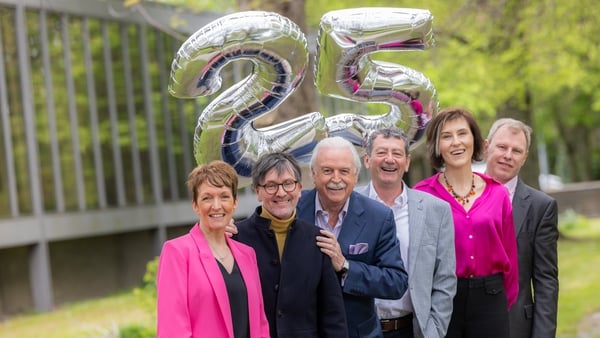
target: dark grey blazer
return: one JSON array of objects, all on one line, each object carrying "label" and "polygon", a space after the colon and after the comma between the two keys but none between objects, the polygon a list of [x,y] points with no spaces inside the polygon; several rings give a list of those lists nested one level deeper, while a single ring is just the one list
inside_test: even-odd
[{"label": "dark grey blazer", "polygon": [[517,300],[510,310],[510,338],[533,337],[540,338],[555,337],[556,329],[558,290],[557,241],[558,237],[557,218],[557,204],[555,200],[546,194],[527,185],[519,179],[513,200],[513,213],[518,249],[519,273],[519,292]]}]

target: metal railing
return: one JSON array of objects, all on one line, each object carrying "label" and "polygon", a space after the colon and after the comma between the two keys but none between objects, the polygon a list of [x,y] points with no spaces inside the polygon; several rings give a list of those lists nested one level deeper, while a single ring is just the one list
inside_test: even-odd
[{"label": "metal railing", "polygon": [[[53,305],[49,242],[146,229],[154,229],[156,254],[165,238],[167,226],[190,223],[195,219],[184,184],[186,176],[193,166],[192,139],[196,116],[203,100],[178,100],[168,95],[167,86],[172,57],[184,38],[219,15],[212,13],[182,13],[171,7],[146,3],[125,9],[121,0],[76,0],[12,1],[0,0],[0,248],[29,247],[29,285],[36,310],[50,310]],[[256,203],[253,197],[250,203],[239,203],[249,209]],[[246,215],[249,211],[241,207],[238,213]],[[179,27],[170,28],[175,17]]]},{"label": "metal railing", "polygon": [[[190,199],[185,187],[185,177],[195,164],[193,156],[193,135],[198,114],[209,99],[179,100],[169,95],[167,89],[172,59],[184,39],[220,15],[216,13],[187,13],[168,6],[143,1],[127,9],[120,0],[0,0],[0,252],[15,248],[27,248],[27,273],[31,298],[36,311],[46,311],[53,307],[52,245],[65,240],[76,240],[114,234],[148,231],[152,232],[153,254],[158,254],[170,227],[192,224],[197,218],[190,206]],[[247,190],[240,193],[236,217],[248,216],[257,204],[255,196]],[[319,104],[327,111],[351,111],[356,105],[345,101],[320,98]],[[222,71],[225,87],[240,78],[239,70]],[[3,301],[0,296],[0,316]],[[4,292],[0,281],[0,295]]]}]

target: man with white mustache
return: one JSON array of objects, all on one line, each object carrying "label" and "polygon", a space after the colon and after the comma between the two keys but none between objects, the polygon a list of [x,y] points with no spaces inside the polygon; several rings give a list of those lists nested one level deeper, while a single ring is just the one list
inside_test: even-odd
[{"label": "man with white mustache", "polygon": [[355,148],[350,142],[340,137],[330,137],[320,141],[313,151],[310,164],[311,173],[315,188],[309,191],[303,191],[297,209],[298,218],[321,227],[321,236],[317,236],[317,245],[330,257],[334,269],[338,274],[342,288],[348,326],[348,333],[350,338],[383,337],[381,327],[376,314],[374,302],[374,298],[393,299],[399,298],[405,293],[407,286],[407,276],[400,254],[400,249],[392,210],[380,203],[353,191],[356,184],[361,166],[361,161]]},{"label": "man with white mustache", "polygon": [[448,203],[430,194],[409,188],[403,181],[403,176],[409,170],[410,162],[409,141],[405,133],[398,128],[385,128],[373,132],[368,136],[365,149],[364,163],[370,174],[372,180],[365,186],[356,188],[356,191],[385,204],[394,211],[397,235],[400,242],[402,257],[407,268],[409,279],[409,289],[401,299],[393,300],[376,299],[376,305],[385,338],[432,338],[445,336],[452,313],[453,300],[456,290],[455,258],[453,221],[450,207]]}]

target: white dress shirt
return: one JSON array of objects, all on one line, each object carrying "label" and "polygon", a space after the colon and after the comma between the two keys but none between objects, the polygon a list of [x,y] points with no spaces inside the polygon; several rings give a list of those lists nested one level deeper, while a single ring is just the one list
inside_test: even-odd
[{"label": "white dress shirt", "polygon": [[512,201],[515,193],[518,180],[518,176],[515,176],[510,180],[503,185],[508,189],[510,199],[512,203]]},{"label": "white dress shirt", "polygon": [[337,239],[340,233],[343,221],[347,213],[349,202],[349,197],[346,201],[344,206],[342,210],[338,216],[337,222],[332,230],[328,222],[329,217],[329,213],[323,209],[322,205],[320,204],[318,191],[315,200],[315,219],[316,225],[323,229],[327,230],[332,232]]},{"label": "white dress shirt", "polygon": [[[396,229],[397,237],[400,243],[401,256],[406,270],[408,271],[409,230],[408,207],[407,193],[404,187],[406,186],[403,182],[403,189],[401,195],[396,198],[391,208],[393,212],[396,225]],[[405,316],[413,312],[412,303],[408,289],[402,297],[402,298],[394,300],[386,299],[375,299],[375,304],[377,309],[377,313],[380,319],[391,319]],[[369,183],[369,197],[382,203],[385,204],[379,197],[376,192],[371,183]]]}]

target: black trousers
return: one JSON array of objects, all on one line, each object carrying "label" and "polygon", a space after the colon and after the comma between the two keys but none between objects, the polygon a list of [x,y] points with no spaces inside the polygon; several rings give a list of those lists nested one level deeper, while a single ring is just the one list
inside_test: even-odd
[{"label": "black trousers", "polygon": [[509,335],[508,310],[506,296],[503,283],[502,274],[489,275],[489,276],[470,278],[458,278],[457,291],[453,303],[453,311],[446,337],[455,338],[479,338],[483,337],[490,338],[507,338]]}]

